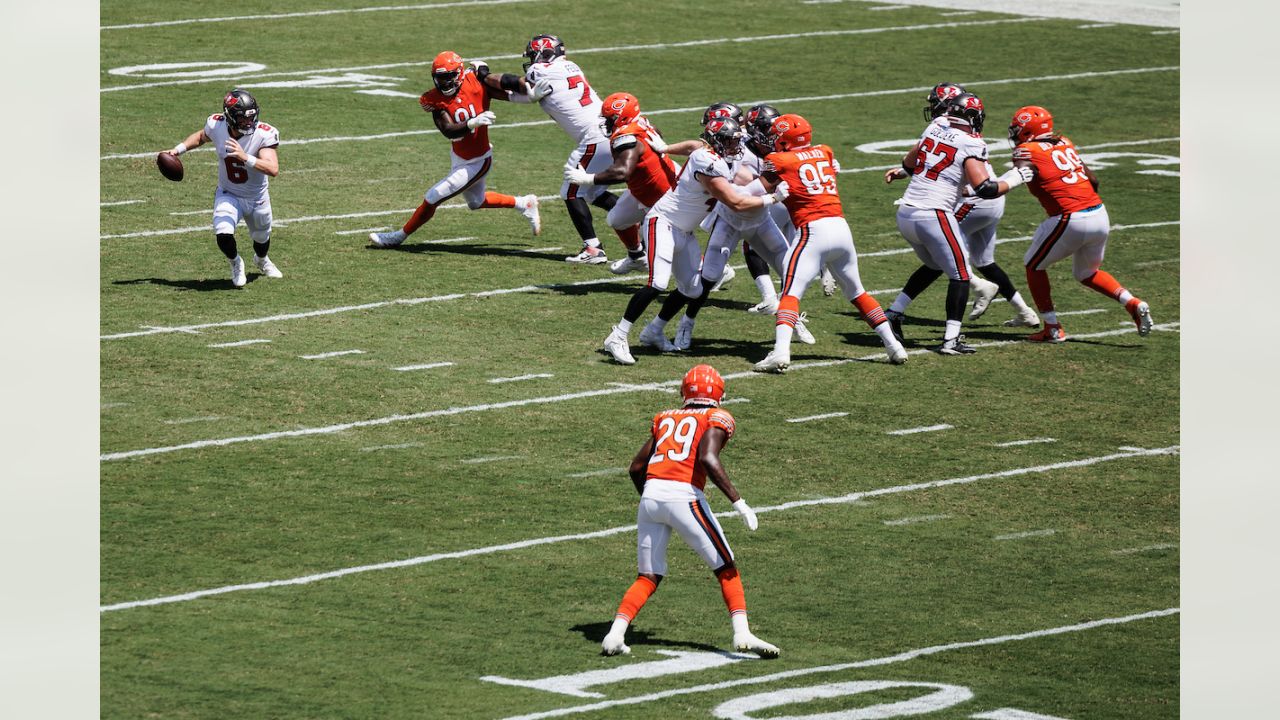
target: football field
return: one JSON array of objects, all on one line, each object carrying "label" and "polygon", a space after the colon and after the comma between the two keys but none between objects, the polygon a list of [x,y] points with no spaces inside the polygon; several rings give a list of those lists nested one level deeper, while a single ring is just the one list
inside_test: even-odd
[{"label": "football field", "polygon": [[[101,710],[109,718],[711,718],[1138,719],[1179,715],[1179,34],[1163,28],[857,2],[608,3],[561,0],[473,0],[358,8],[348,0],[288,0],[214,8],[141,0],[101,5]],[[469,211],[457,197],[396,251],[370,247],[367,233],[400,226],[449,166],[448,145],[418,106],[436,52],[448,49],[517,74],[531,34],[557,33],[600,96],[627,90],[669,141],[694,137],[710,102],[767,103],[804,116],[841,162],[839,185],[865,285],[886,308],[918,263],[896,230],[894,203],[904,187],[881,180],[920,134],[925,93],[938,81],[959,82],[984,100],[994,168],[1010,167],[1005,128],[1019,105],[1045,105],[1097,174],[1113,226],[1104,267],[1151,306],[1156,329],[1141,339],[1121,305],[1074,282],[1068,261],[1049,270],[1068,343],[1032,345],[1003,301],[964,329],[976,355],[940,357],[945,282],[912,304],[905,327],[910,361],[896,368],[850,303],[812,287],[801,302],[817,344],[792,346],[792,371],[780,376],[750,372],[772,345],[774,319],[744,312],[761,299],[737,253],[738,278],[709,297],[689,352],[663,355],[633,344],[637,365],[617,366],[598,350],[644,276],[564,263],[581,245],[558,194],[572,142],[536,105],[493,102],[491,191],[542,197],[542,235],[511,209]],[[656,412],[679,404],[679,378],[697,362],[722,372],[738,430],[722,456],[730,477],[761,517],[750,533],[718,492],[707,491],[741,569],[753,631],[783,650],[777,661],[737,655],[718,585],[693,551],[673,541],[669,575],[632,626],[628,657],[601,657],[599,644],[635,571],[636,494],[625,472]],[[285,275],[234,289],[209,223],[217,169],[209,145],[184,155],[186,179],[172,184],[157,173],[154,156],[200,128],[232,86],[251,91],[281,138],[270,256]],[[1022,256],[1045,213],[1024,188],[1007,200],[996,257],[1026,296]],[[623,253],[598,208],[594,225],[612,260]],[[246,260],[252,249],[243,225],[236,236]]]}]

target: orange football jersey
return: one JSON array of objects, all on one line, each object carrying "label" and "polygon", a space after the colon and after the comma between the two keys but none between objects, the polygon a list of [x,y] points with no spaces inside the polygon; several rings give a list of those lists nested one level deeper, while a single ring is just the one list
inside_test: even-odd
[{"label": "orange football jersey", "polygon": [[1013,160],[1029,160],[1033,165],[1035,177],[1028,185],[1030,191],[1040,202],[1049,216],[1083,210],[1101,204],[1101,200],[1084,171],[1085,166],[1072,142],[1067,137],[1057,137],[1046,140],[1029,141],[1018,145],[1013,154]]},{"label": "orange football jersey", "polygon": [[651,133],[657,134],[656,129],[641,115],[634,122],[616,129],[610,138],[611,148],[619,151],[637,142],[641,147],[641,155],[633,171],[626,181],[627,186],[634,197],[647,207],[651,207],[675,184],[677,169],[673,161],[664,154],[656,152],[648,142]]},{"label": "orange football jersey", "polygon": [[835,159],[830,148],[824,145],[816,145],[800,150],[770,153],[765,159],[762,174],[768,176],[771,172],[777,179],[787,181],[790,195],[783,201],[797,229],[817,219],[827,217],[843,217],[842,208],[836,185]]},{"label": "orange football jersey", "polygon": [[705,470],[697,461],[699,444],[706,430],[711,427],[724,429],[731,439],[736,425],[731,414],[717,407],[703,406],[690,406],[661,412],[654,417],[651,430],[655,445],[647,470],[647,479],[658,479],[690,483],[700,491],[706,484]]},{"label": "orange football jersey", "polygon": [[[458,92],[449,98],[435,88],[421,95],[419,101],[423,110],[430,112],[440,111],[444,113],[451,122],[462,123],[489,109],[491,98],[490,89],[476,78],[472,70],[468,69],[464,72]],[[489,151],[488,126],[480,126],[460,138],[452,140],[452,151],[461,158],[468,160],[480,157]]]}]

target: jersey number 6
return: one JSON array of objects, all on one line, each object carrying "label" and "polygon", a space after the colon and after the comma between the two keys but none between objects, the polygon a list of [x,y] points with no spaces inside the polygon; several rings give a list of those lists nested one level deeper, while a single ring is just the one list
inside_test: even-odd
[{"label": "jersey number 6", "polygon": [[248,179],[248,171],[244,164],[239,160],[229,156],[224,158],[224,164],[229,182],[240,184],[245,183]]}]

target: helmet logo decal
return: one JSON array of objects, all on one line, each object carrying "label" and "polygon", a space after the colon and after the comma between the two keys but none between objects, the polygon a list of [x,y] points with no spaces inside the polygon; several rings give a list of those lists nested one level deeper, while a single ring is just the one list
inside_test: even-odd
[{"label": "helmet logo decal", "polygon": [[1031,113],[1027,112],[1023,112],[1018,115],[1016,120],[1020,124],[1026,124],[1030,122],[1032,118]]},{"label": "helmet logo decal", "polygon": [[626,98],[621,98],[614,101],[610,106],[612,110],[616,111],[620,111],[624,109],[627,103]]}]

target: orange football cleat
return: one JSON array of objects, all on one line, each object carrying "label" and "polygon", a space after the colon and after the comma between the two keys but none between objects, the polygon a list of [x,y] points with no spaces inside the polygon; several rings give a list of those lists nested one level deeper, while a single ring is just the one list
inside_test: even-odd
[{"label": "orange football cleat", "polygon": [[1043,329],[1031,335],[1027,336],[1027,340],[1031,342],[1050,343],[1061,343],[1066,341],[1067,337],[1060,324],[1050,324],[1046,323]]}]

